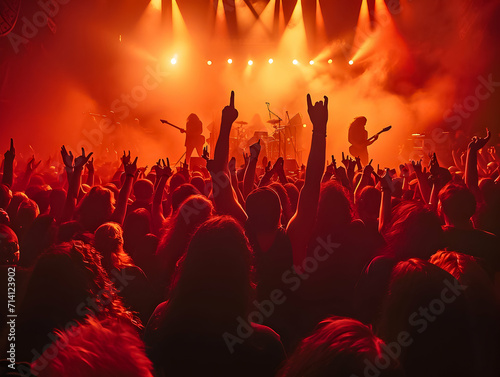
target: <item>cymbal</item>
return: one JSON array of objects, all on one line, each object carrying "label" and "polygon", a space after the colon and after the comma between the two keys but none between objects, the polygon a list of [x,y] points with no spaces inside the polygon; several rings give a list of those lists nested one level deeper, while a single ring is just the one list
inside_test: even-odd
[{"label": "cymbal", "polygon": [[238,121],[234,122],[234,123],[242,125],[244,125],[248,124],[248,122],[242,121]]},{"label": "cymbal", "polygon": [[281,122],[281,120],[275,119],[271,119],[266,122],[272,124],[277,124]]}]

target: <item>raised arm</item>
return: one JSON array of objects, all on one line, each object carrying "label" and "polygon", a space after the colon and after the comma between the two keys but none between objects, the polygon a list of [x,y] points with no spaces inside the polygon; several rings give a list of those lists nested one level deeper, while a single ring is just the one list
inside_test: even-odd
[{"label": "raised arm", "polygon": [[389,172],[389,169],[386,169],[383,177],[379,177],[382,194],[380,209],[379,218],[379,232],[382,232],[385,228],[390,223],[391,217],[391,205],[392,193],[394,190],[392,179]]},{"label": "raised arm", "polygon": [[358,200],[358,198],[363,188],[369,184],[371,175],[374,171],[373,167],[369,164],[364,167],[362,175],[354,192],[354,198],[355,204]]},{"label": "raised arm", "polygon": [[421,196],[425,204],[428,204],[430,201],[431,191],[431,187],[427,179],[427,177],[425,173],[422,169],[422,162],[421,160],[419,161],[411,161],[414,171],[415,171]]},{"label": "raised arm", "polygon": [[256,168],[261,148],[260,138],[258,142],[250,146],[250,154],[249,161],[246,168],[244,177],[243,190],[243,195],[245,199],[254,188],[255,180],[255,176]]},{"label": "raised arm", "polygon": [[24,173],[21,179],[17,182],[16,186],[16,190],[21,191],[25,191],[28,186],[32,176],[34,172],[41,163],[41,159],[37,164],[35,161],[35,157],[33,154],[33,156],[28,162]]},{"label": "raised arm", "polygon": [[287,231],[292,244],[294,264],[299,266],[307,255],[307,246],[311,236],[317,212],[317,207],[319,199],[321,181],[325,165],[326,135],[328,116],[328,99],[325,95],[324,101],[319,101],[313,106],[310,95],[308,93],[307,98],[308,111],[313,127],[313,134],[311,143],[311,147],[308,159],[304,185],[300,193],[296,212],[288,224]]},{"label": "raised arm", "polygon": [[478,179],[477,154],[480,149],[484,147],[489,140],[491,136],[490,132],[487,128],[487,135],[483,138],[474,136],[468,146],[466,162],[465,167],[465,183],[470,190],[476,194],[479,192]]},{"label": "raised arm", "polygon": [[238,112],[234,106],[234,92],[231,91],[230,104],[223,109],[222,113],[221,130],[216,145],[214,157],[213,161],[207,161],[207,166],[212,178],[212,184],[213,196],[216,210],[220,213],[230,215],[242,224],[246,222],[247,216],[245,212],[236,199],[236,195],[233,190],[231,185],[230,178],[227,173],[227,165],[229,149],[229,137],[232,125],[238,116]]},{"label": "raised arm", "polygon": [[71,151],[68,152],[64,146],[62,146],[61,153],[68,179],[68,191],[62,217],[62,223],[72,219],[76,206],[81,184],[81,177],[83,169],[85,165],[93,154],[92,152],[85,156],[84,148],[82,148],[82,154],[74,159],[74,165],[73,162],[73,156]]},{"label": "raised arm", "polygon": [[216,145],[214,155],[214,160],[213,169],[218,172],[221,171],[226,171],[227,167],[229,151],[229,145],[230,133],[232,126],[233,122],[237,119],[238,115],[238,111],[234,108],[234,91],[232,90],[230,98],[230,104],[223,109],[222,114],[221,124],[219,136]]},{"label": "raised arm", "polygon": [[113,215],[112,216],[112,221],[116,222],[121,225],[125,219],[128,201],[132,188],[135,176],[137,169],[137,162],[138,158],[137,156],[131,164],[130,162],[126,163],[124,167],[126,176],[123,184],[120,190]]},{"label": "raised arm", "polygon": [[228,165],[228,169],[230,176],[231,184],[234,192],[240,205],[243,206],[245,201],[241,192],[239,185],[238,179],[236,173],[236,158],[233,156],[229,161]]},{"label": "raised arm", "polygon": [[10,149],[5,152],[4,157],[4,163],[3,170],[2,183],[10,188],[12,188],[13,184],[13,167],[15,156],[15,151],[13,139],[11,137],[10,142]]},{"label": "raised arm", "polygon": [[164,190],[168,179],[172,174],[168,157],[167,160],[167,165],[163,159],[158,161],[156,165],[153,168],[155,169],[157,180],[152,204],[151,213],[153,228],[153,233],[158,234],[160,230],[164,220],[163,209],[162,207]]}]

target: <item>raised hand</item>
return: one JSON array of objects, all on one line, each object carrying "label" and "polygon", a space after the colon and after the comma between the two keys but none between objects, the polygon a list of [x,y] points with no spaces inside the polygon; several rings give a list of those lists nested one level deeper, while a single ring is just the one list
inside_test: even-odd
[{"label": "raised hand", "polygon": [[31,173],[35,171],[37,167],[41,164],[42,161],[41,160],[37,163],[35,163],[35,156],[33,155],[31,159],[29,161],[27,165],[26,171]]},{"label": "raised hand", "polygon": [[326,137],[326,132],[328,117],[328,97],[324,95],[324,101],[318,101],[313,106],[310,94],[308,94],[307,99],[308,113],[312,123],[313,123],[313,133],[318,133]]},{"label": "raised hand", "polygon": [[61,154],[63,161],[64,164],[66,168],[73,168],[73,155],[71,151],[68,152],[66,149],[64,145],[61,148]]},{"label": "raised hand", "polygon": [[437,160],[436,153],[434,153],[430,156],[429,169],[432,175],[434,175],[438,174],[439,168],[439,164]]},{"label": "raised hand", "polygon": [[371,164],[369,164],[365,166],[363,170],[363,174],[367,175],[365,176],[370,176],[374,171],[374,169]]},{"label": "raised hand", "polygon": [[400,171],[400,175],[402,178],[406,178],[409,177],[409,168],[405,165],[407,164],[401,164],[399,165]]},{"label": "raised hand", "polygon": [[341,159],[342,164],[346,167],[344,168],[348,168],[349,162],[349,156],[346,157],[344,154],[344,152],[342,152],[342,161]]},{"label": "raised hand", "polygon": [[355,161],[357,168],[358,166],[358,171],[364,170],[363,169],[362,164],[359,156],[357,157],[355,157]]},{"label": "raised hand", "polygon": [[169,159],[167,157],[167,161],[166,165],[164,159],[159,159],[155,166],[153,167],[155,170],[157,176],[159,177],[166,176],[167,178],[171,176],[172,175],[172,171],[170,167]]},{"label": "raised hand", "polygon": [[82,148],[82,152],[81,156],[76,157],[74,162],[75,168],[82,168],[86,165],[90,158],[93,154],[93,152],[91,152],[86,156],[85,157],[85,152],[83,146]]},{"label": "raised hand", "polygon": [[231,91],[230,102],[230,104],[223,109],[222,114],[222,123],[226,125],[232,125],[232,123],[236,120],[238,116],[238,112],[235,108],[234,103],[234,91]]},{"label": "raised hand", "polygon": [[485,135],[487,136],[483,138],[475,136],[472,138],[468,146],[469,149],[473,151],[477,151],[482,148],[484,147],[491,137],[491,133],[490,133],[489,129],[486,129],[487,134]]},{"label": "raised hand", "polygon": [[208,146],[207,146],[203,147],[202,157],[201,155],[201,157],[207,161],[210,159],[208,148]]},{"label": "raised hand", "polygon": [[259,139],[257,143],[252,144],[250,147],[250,159],[252,159],[257,160],[261,150],[260,139]]},{"label": "raised hand", "polygon": [[283,170],[284,165],[284,161],[283,157],[279,157],[276,161],[272,168],[273,171],[277,173],[278,172],[282,170]]},{"label": "raised hand", "polygon": [[236,171],[236,158],[233,156],[228,163],[228,169],[231,174],[235,173]]},{"label": "raised hand", "polygon": [[327,160],[326,172],[332,175],[335,173],[336,167],[334,164],[335,161],[332,154],[332,163],[328,164],[328,162]]},{"label": "raised hand", "polygon": [[182,170],[186,172],[190,171],[189,170],[189,164],[188,166],[187,161],[185,158],[184,163],[182,163]]},{"label": "raised hand", "polygon": [[422,172],[422,161],[421,159],[418,161],[411,160],[412,167],[416,174],[421,174]]},{"label": "raised hand", "polygon": [[138,157],[136,157],[132,163],[128,162],[124,167],[126,175],[129,176],[134,176],[137,171],[137,163]]},{"label": "raised hand", "polygon": [[92,157],[93,158],[89,159],[85,166],[89,172],[94,172],[94,158]]},{"label": "raised hand", "polygon": [[336,161],[333,154],[332,155],[332,161],[331,165],[332,165],[335,171],[337,168]]},{"label": "raised hand", "polygon": [[384,175],[382,176],[379,175],[379,179],[381,186],[382,190],[389,190],[392,194],[395,190],[394,186],[390,172],[390,169],[386,168],[385,171]]},{"label": "raised hand", "polygon": [[129,149],[128,154],[127,156],[124,150],[123,155],[121,158],[121,159],[123,166],[127,165],[130,161],[131,158],[130,151]]},{"label": "raised hand", "polygon": [[4,157],[6,162],[13,162],[15,157],[15,151],[13,139],[11,137],[10,142],[10,149],[8,150],[4,153]]},{"label": "raised hand", "polygon": [[271,169],[271,161],[268,161],[266,166],[265,167],[265,172],[268,173]]}]

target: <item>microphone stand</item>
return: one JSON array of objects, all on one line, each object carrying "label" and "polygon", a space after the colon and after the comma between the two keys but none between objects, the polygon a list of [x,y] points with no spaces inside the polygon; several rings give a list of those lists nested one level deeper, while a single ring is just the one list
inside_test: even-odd
[{"label": "microphone stand", "polygon": [[278,148],[278,158],[280,157],[281,153],[281,122],[283,119],[275,113],[274,112],[270,110],[270,103],[266,102],[267,107],[269,114],[269,119],[272,119],[272,115],[273,115],[279,120],[278,127],[278,143],[279,141]]}]

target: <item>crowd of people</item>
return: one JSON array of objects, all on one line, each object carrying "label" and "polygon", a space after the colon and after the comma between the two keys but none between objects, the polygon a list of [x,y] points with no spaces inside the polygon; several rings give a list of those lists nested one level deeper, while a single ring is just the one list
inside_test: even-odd
[{"label": "crowd of people", "polygon": [[498,376],[500,371],[500,242],[500,154],[487,144],[491,136],[472,138],[463,158],[455,158],[455,166],[441,167],[435,154],[430,156],[428,165],[414,160],[395,168],[375,169],[371,163],[363,166],[359,156],[342,156],[341,164],[326,157],[328,98],[314,103],[308,94],[307,105],[313,132],[307,164],[299,171],[285,171],[283,157],[273,163],[260,159],[260,142],[251,145],[245,164],[239,167],[229,152],[230,130],[238,116],[232,91],[229,105],[223,109],[220,132],[213,155],[203,150],[206,168],[190,169],[186,163],[173,171],[167,159],[161,159],[150,169],[138,167],[139,158],[126,153],[116,161],[102,161],[92,153],[76,155],[62,147],[61,160],[37,163],[34,156],[28,162],[18,161],[13,139],[5,154],[0,189],[0,260],[2,272],[2,318],[8,318],[7,276],[15,276],[15,340],[7,341],[12,327],[2,322],[2,355],[11,355],[14,342],[14,359],[2,356],[1,370],[4,375],[29,376],[119,377],[230,376],[328,377],[377,376]]}]

